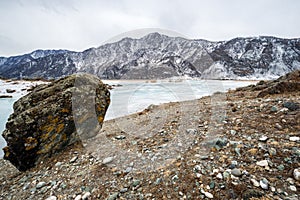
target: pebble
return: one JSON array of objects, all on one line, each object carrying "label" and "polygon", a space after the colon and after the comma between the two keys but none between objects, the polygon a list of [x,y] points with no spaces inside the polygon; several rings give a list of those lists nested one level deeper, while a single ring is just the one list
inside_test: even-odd
[{"label": "pebble", "polygon": [[278,123],[277,124],[276,122],[275,127],[280,130],[284,128]]},{"label": "pebble", "polygon": [[230,130],[230,134],[232,135],[236,135],[236,131],[234,130]]},{"label": "pebble", "polygon": [[85,192],[83,196],[82,195],[82,200],[87,200],[91,195],[91,193],[89,192]]},{"label": "pebble", "polygon": [[113,161],[114,158],[112,157],[108,157],[104,159],[103,159],[102,163],[105,164],[107,164]]},{"label": "pebble", "polygon": [[195,129],[188,129],[187,128],[186,133],[191,134],[197,134],[197,130]]},{"label": "pebble", "polygon": [[78,158],[79,157],[75,156],[70,160],[70,163],[74,163]]},{"label": "pebble", "polygon": [[270,156],[274,156],[278,153],[277,152],[275,148],[270,148],[268,152],[269,152]]},{"label": "pebble", "polygon": [[294,136],[293,136],[288,139],[291,141],[296,142],[300,140],[300,137]]},{"label": "pebble", "polygon": [[82,195],[77,195],[74,200],[81,200],[82,199]]},{"label": "pebble", "polygon": [[140,180],[134,180],[132,184],[133,187],[137,187],[140,183]]},{"label": "pebble", "polygon": [[242,174],[241,170],[237,168],[235,168],[231,170],[231,174],[237,177],[240,177]]},{"label": "pebble", "polygon": [[225,179],[229,178],[230,175],[229,172],[226,171],[224,172],[223,173],[224,180]]},{"label": "pebble", "polygon": [[200,165],[196,165],[194,168],[194,169],[196,172],[200,172],[201,170],[201,166]]},{"label": "pebble", "polygon": [[122,188],[120,191],[120,193],[126,193],[128,190],[128,188]]},{"label": "pebble", "polygon": [[30,186],[30,183],[26,183],[23,187],[23,190],[27,190]]},{"label": "pebble", "polygon": [[214,198],[213,194],[212,194],[208,192],[204,192],[204,195],[208,198],[213,199]]},{"label": "pebble", "polygon": [[259,183],[262,189],[263,189],[267,190],[269,186],[269,183],[267,179],[266,178],[262,178],[264,179],[261,179]]},{"label": "pebble", "polygon": [[271,191],[274,192],[276,191],[276,188],[272,186],[271,188],[270,186]]},{"label": "pebble", "polygon": [[219,179],[223,179],[223,177],[221,173],[218,173],[216,177]]},{"label": "pebble", "polygon": [[258,149],[254,148],[251,149],[247,151],[247,152],[251,154],[251,155],[255,155],[258,151]]},{"label": "pebble", "polygon": [[283,171],[285,169],[284,164],[283,166],[282,164],[277,167],[277,168],[279,171]]},{"label": "pebble", "polygon": [[300,170],[298,169],[294,169],[293,174],[294,178],[298,181],[300,181]]},{"label": "pebble", "polygon": [[277,112],[278,110],[279,109],[275,106],[272,106],[270,110],[272,111],[270,112]]},{"label": "pebble", "polygon": [[260,186],[259,182],[254,179],[250,179],[251,183],[256,187],[259,187]]},{"label": "pebble", "polygon": [[267,167],[268,165],[268,161],[267,160],[264,160],[256,162],[256,165],[263,167]]},{"label": "pebble", "polygon": [[47,200],[57,200],[57,197],[55,196],[51,196],[46,199]]},{"label": "pebble", "polygon": [[284,102],[283,105],[283,107],[287,108],[292,111],[294,111],[298,109],[299,109],[299,105],[297,103],[291,102]]},{"label": "pebble", "polygon": [[59,167],[64,163],[62,162],[57,162],[55,165],[55,167]]},{"label": "pebble", "polygon": [[39,189],[45,186],[46,186],[46,182],[39,182],[36,186],[37,189]]},{"label": "pebble", "polygon": [[213,181],[211,181],[209,185],[210,190],[211,189],[214,189],[215,187],[215,182]]},{"label": "pebble", "polygon": [[286,178],[288,179],[286,181],[290,184],[292,185],[296,183],[295,182],[294,179],[290,178]]},{"label": "pebble", "polygon": [[258,140],[262,142],[266,142],[269,138],[266,136],[261,136]]},{"label": "pebble", "polygon": [[292,191],[296,192],[297,190],[297,189],[294,185],[290,185],[292,186],[289,186],[289,189]]},{"label": "pebble", "polygon": [[118,193],[114,193],[108,197],[107,200],[116,200],[117,199],[119,194]]},{"label": "pebble", "polygon": [[115,137],[115,139],[120,140],[126,139],[126,136],[122,135],[119,135]]},{"label": "pebble", "polygon": [[208,156],[201,156],[200,158],[201,160],[205,160],[209,158]]}]

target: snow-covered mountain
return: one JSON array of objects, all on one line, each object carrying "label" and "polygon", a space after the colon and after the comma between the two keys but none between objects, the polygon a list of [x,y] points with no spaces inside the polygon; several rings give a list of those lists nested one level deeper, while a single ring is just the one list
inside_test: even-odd
[{"label": "snow-covered mountain", "polygon": [[229,41],[213,42],[202,40],[190,40],[178,37],[171,37],[157,33],[152,33],[139,39],[125,38],[117,42],[103,45],[97,48],[91,48],[81,52],[75,52],[63,50],[54,51],[48,50],[44,51],[40,50],[25,55],[6,58],[0,57],[0,76],[8,78],[19,78],[20,74],[24,77],[35,78],[33,77],[56,78],[78,72],[86,72],[98,75],[100,78],[109,79],[150,79],[165,78],[177,76],[197,77],[211,79],[269,79],[274,78],[300,68],[300,39],[283,39],[272,37],[260,37],[236,38]]}]

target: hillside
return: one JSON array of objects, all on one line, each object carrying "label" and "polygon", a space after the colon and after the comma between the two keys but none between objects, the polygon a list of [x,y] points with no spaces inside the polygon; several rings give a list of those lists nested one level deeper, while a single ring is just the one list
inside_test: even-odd
[{"label": "hillside", "polygon": [[300,39],[284,39],[266,36],[259,37],[237,38],[228,41],[212,42],[204,40],[190,40],[178,37],[171,37],[157,33],[152,33],[139,39],[125,38],[117,42],[103,45],[96,48],[91,48],[81,52],[76,52],[63,50],[53,51],[46,51],[40,50],[27,54],[19,56],[6,58],[0,56],[0,77],[11,78],[19,78],[24,77],[29,78],[40,77],[48,79],[57,78],[79,72],[85,72],[94,74],[103,79],[159,79],[177,76],[194,77],[208,79],[273,79],[292,71],[300,69]]}]

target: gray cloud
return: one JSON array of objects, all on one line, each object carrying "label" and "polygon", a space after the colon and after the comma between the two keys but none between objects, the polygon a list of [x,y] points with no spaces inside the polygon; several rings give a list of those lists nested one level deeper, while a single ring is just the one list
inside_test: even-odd
[{"label": "gray cloud", "polygon": [[201,38],[211,40],[227,40],[239,36],[273,35],[280,37],[299,37],[300,17],[300,1],[294,0],[254,0],[250,1],[232,0],[211,0],[207,1],[195,0],[154,0],[150,1],[132,0],[117,0],[113,1],[95,0],[84,1],[76,0],[16,0],[0,1],[0,44],[0,55],[6,56],[20,54],[32,51],[39,48],[46,49],[58,49],[83,50],[93,46],[97,46],[119,34],[136,29],[149,28],[156,28],[172,30],[192,38]]}]

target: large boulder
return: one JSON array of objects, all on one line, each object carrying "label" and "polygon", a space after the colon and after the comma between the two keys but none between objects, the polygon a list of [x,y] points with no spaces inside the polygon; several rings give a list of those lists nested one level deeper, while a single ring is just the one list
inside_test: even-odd
[{"label": "large boulder", "polygon": [[5,130],[2,134],[8,144],[4,149],[4,159],[8,160],[21,171],[27,170],[46,158],[63,150],[69,145],[73,143],[93,136],[92,129],[96,134],[102,126],[105,114],[110,102],[110,94],[106,86],[96,76],[85,74],[78,74],[63,78],[46,85],[41,85],[37,87],[29,94],[19,99],[13,106],[14,111],[9,118]]}]

